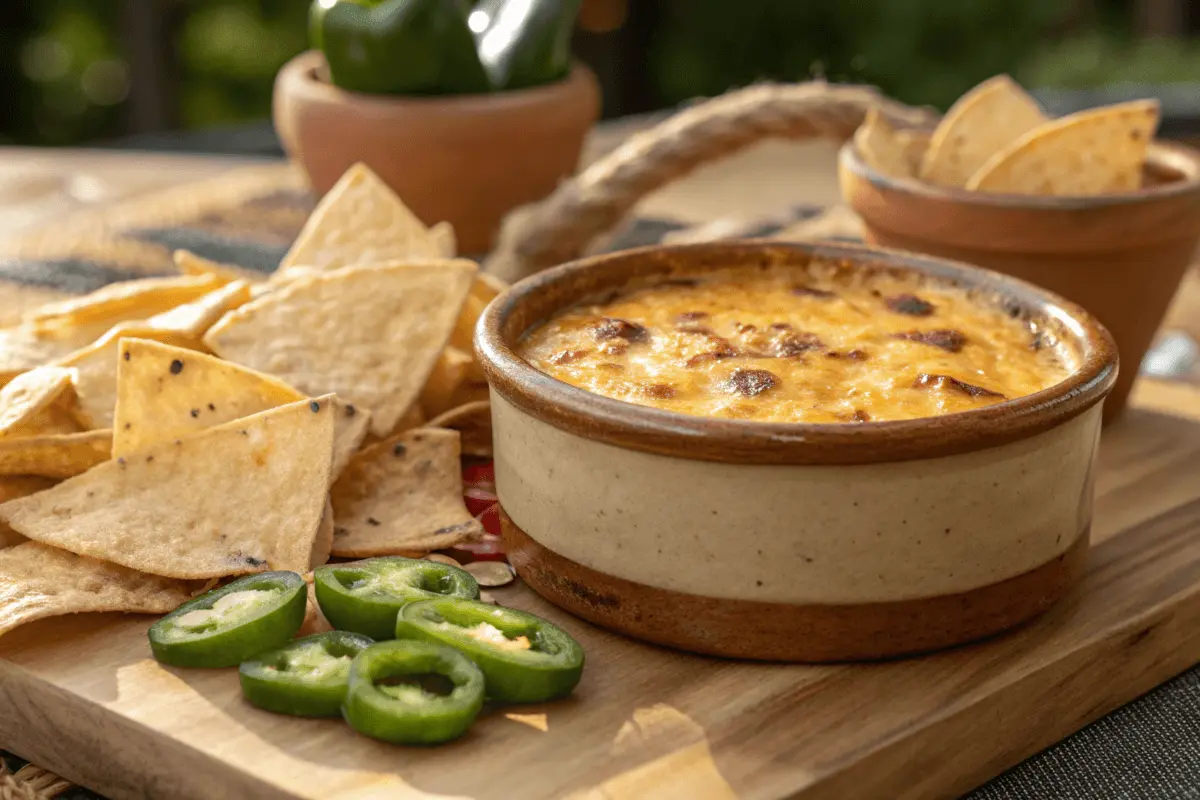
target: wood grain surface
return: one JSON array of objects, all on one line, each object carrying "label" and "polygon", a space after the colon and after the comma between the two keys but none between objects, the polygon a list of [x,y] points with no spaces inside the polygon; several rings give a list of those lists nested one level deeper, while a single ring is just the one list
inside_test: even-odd
[{"label": "wood grain surface", "polygon": [[1156,386],[1143,384],[1134,411],[1104,433],[1093,541],[1086,580],[1062,604],[1030,626],[993,641],[918,659],[866,665],[782,666],[707,659],[641,645],[589,626],[550,607],[521,585],[494,591],[501,603],[541,613],[567,628],[583,642],[590,661],[575,697],[553,705],[489,710],[465,739],[438,749],[391,748],[359,737],[338,721],[305,721],[270,715],[242,702],[234,672],[169,669],[150,660],[145,638],[149,618],[99,615],[39,622],[0,639],[0,745],[115,798],[403,798],[407,797],[538,798],[712,797],[775,798],[947,797],[956,796],[1200,660],[1200,422],[1155,409]]}]

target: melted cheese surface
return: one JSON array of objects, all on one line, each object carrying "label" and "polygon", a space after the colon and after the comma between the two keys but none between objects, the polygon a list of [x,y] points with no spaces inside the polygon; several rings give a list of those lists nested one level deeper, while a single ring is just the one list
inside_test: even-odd
[{"label": "melted cheese surface", "polygon": [[890,275],[775,267],[722,270],[697,279],[670,280],[567,309],[529,332],[518,347],[519,354],[537,369],[576,387],[619,400],[692,415],[771,422],[837,423],[911,419],[959,412],[1034,393],[1061,381],[1071,371],[1052,341],[1034,324],[971,297],[967,292],[948,285],[918,283]]}]

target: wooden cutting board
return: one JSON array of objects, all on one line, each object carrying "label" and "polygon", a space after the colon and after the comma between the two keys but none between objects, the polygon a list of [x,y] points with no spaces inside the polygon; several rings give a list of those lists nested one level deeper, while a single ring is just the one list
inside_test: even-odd
[{"label": "wooden cutting board", "polygon": [[241,701],[235,672],[163,668],[148,657],[145,616],[89,615],[36,623],[0,638],[0,745],[114,798],[524,798],[926,798],[958,795],[1200,660],[1200,422],[1169,412],[1200,411],[1200,392],[1144,382],[1126,419],[1104,432],[1090,568],[1084,585],[1034,625],[997,640],[918,659],[880,664],[812,667],[740,663],[691,656],[626,641],[557,612],[520,585],[495,591],[500,602],[546,615],[575,634],[587,649],[588,667],[574,698],[553,705],[490,710],[464,740],[436,749],[394,748],[358,736],[339,721],[296,720],[259,711]]}]

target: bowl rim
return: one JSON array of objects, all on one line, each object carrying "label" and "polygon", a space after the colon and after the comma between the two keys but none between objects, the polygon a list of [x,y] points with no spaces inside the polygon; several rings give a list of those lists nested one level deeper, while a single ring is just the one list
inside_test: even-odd
[{"label": "bowl rim", "polygon": [[[948,260],[866,246],[823,242],[732,242],[645,247],[582,259],[540,272],[511,286],[489,304],[476,327],[475,349],[492,391],[522,411],[568,433],[626,449],[687,459],[746,464],[846,465],[889,462],[940,457],[991,448],[1033,436],[1065,423],[1101,402],[1114,385],[1118,367],[1117,347],[1108,331],[1086,310],[1039,287],[995,272]],[[725,265],[767,257],[789,259],[828,259],[919,274],[1009,298],[1036,315],[1055,319],[1079,347],[1080,365],[1060,382],[1040,391],[990,406],[936,417],[860,423],[774,423],[695,416],[633,404],[589,392],[546,375],[518,356],[503,334],[508,321],[524,303],[553,286],[569,286],[593,273],[602,277],[617,264],[644,261],[653,265],[648,274],[670,274],[680,261],[720,258]]]},{"label": "bowl rim", "polygon": [[838,161],[841,166],[878,189],[896,193],[984,208],[1025,210],[1074,211],[1160,201],[1200,191],[1200,151],[1184,144],[1155,139],[1150,146],[1148,160],[1184,174],[1184,178],[1133,191],[1090,196],[1050,196],[970,191],[962,188],[941,186],[914,178],[889,176],[868,165],[861,157],[852,138],[839,148]]},{"label": "bowl rim", "polygon": [[579,84],[597,83],[593,71],[583,62],[573,57],[570,73],[551,83],[525,88],[485,93],[447,95],[394,95],[359,92],[340,88],[317,76],[317,70],[325,64],[325,56],[320,50],[310,49],[297,54],[280,68],[276,80],[277,86],[285,86],[293,92],[302,93],[311,101],[332,105],[349,106],[376,111],[405,112],[428,111],[483,113],[492,111],[509,113],[524,106],[541,107],[558,101],[564,93],[573,94],[578,91]]}]

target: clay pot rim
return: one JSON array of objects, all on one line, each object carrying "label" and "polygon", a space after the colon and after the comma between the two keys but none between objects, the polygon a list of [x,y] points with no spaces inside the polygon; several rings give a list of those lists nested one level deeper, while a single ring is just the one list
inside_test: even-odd
[{"label": "clay pot rim", "polygon": [[[588,258],[547,270],[518,282],[489,304],[476,330],[475,347],[492,390],[524,412],[569,433],[632,450],[691,459],[732,463],[821,465],[879,463],[944,456],[980,450],[1031,437],[1062,424],[1100,403],[1116,381],[1118,350],[1106,329],[1083,308],[1024,281],[948,260],[855,245],[748,241],[642,248]],[[843,261],[853,268],[877,268],[917,274],[1007,299],[1034,316],[1055,320],[1080,354],[1079,367],[1061,382],[1039,392],[978,409],[932,418],[847,424],[771,423],[698,417],[641,406],[594,394],[552,378],[518,357],[505,334],[509,319],[552,287],[566,287],[569,298],[540,317],[539,321],[576,300],[568,292],[582,283],[589,293],[625,284],[624,274],[633,268],[639,276],[680,274],[679,264],[701,272],[705,261],[726,265],[756,262],[766,257],[800,265],[815,258]]]},{"label": "clay pot rim", "polygon": [[1024,210],[1074,211],[1158,201],[1200,191],[1200,151],[1182,144],[1155,140],[1150,147],[1147,160],[1152,164],[1181,174],[1184,178],[1128,192],[1091,196],[1044,196],[982,192],[938,185],[912,178],[905,178],[886,175],[867,165],[860,156],[854,143],[851,139],[840,148],[838,157],[841,165],[853,174],[881,191],[986,208]]},{"label": "clay pot rim", "polygon": [[524,108],[541,109],[554,104],[564,95],[573,95],[582,90],[581,84],[595,83],[596,79],[590,68],[581,61],[573,60],[570,74],[553,83],[527,88],[500,92],[435,96],[370,94],[342,89],[321,78],[317,73],[325,64],[324,54],[317,50],[307,50],[295,56],[280,69],[276,82],[307,102],[348,107],[355,112],[377,114],[439,113],[450,115],[457,114],[513,113]]}]

